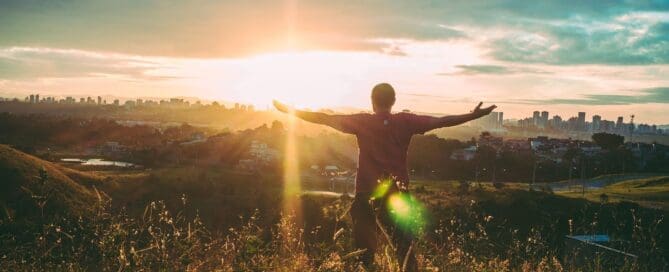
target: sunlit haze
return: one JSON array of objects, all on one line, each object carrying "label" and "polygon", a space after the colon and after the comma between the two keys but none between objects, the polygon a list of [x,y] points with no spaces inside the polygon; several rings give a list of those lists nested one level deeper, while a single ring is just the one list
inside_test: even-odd
[{"label": "sunlit haze", "polygon": [[137,3],[130,1],[115,3],[44,3],[3,1],[0,22],[0,97],[21,97],[37,92],[49,95],[100,95],[132,99],[136,97],[191,97],[204,100],[250,103],[261,109],[269,107],[271,99],[279,99],[299,107],[369,109],[369,90],[378,82],[390,82],[398,92],[397,110],[406,109],[431,113],[455,113],[469,110],[479,101],[497,104],[507,118],[523,118],[536,109],[569,117],[582,110],[608,119],[635,114],[639,122],[669,124],[669,56],[667,52],[668,7],[627,3],[601,10],[582,3],[571,6],[556,3],[527,4],[523,9],[508,3],[444,3],[428,6],[420,2],[411,3],[374,1],[361,4],[321,1],[290,1],[259,4],[203,2],[196,5],[181,3]]}]

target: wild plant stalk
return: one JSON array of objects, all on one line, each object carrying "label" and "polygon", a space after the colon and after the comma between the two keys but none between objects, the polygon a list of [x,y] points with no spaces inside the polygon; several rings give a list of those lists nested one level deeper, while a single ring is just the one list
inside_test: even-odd
[{"label": "wild plant stalk", "polygon": [[[360,271],[361,267],[357,259],[364,251],[353,247],[349,221],[345,209],[350,200],[341,199],[323,207],[320,213],[330,225],[319,225],[310,230],[295,224],[290,215],[284,215],[273,225],[263,224],[258,212],[241,220],[239,224],[224,231],[212,232],[205,225],[197,212],[193,212],[185,195],[179,197],[180,207],[171,210],[164,201],[153,201],[146,206],[141,216],[133,217],[124,212],[111,212],[111,200],[97,191],[98,200],[91,218],[76,218],[56,217],[28,228],[17,229],[16,222],[3,221],[0,225],[2,231],[0,242],[0,267],[9,270],[65,270],[134,271],[138,270],[199,271]],[[456,206],[456,211],[450,216],[441,218],[426,229],[425,234],[410,247],[416,253],[419,267],[443,271],[579,271],[585,267],[563,266],[559,253],[553,249],[547,233],[557,233],[555,226],[533,227],[526,233],[507,227],[505,218],[498,218],[480,211],[475,201],[463,201]],[[632,216],[634,224],[632,236],[648,262],[639,266],[628,265],[621,268],[643,271],[650,271],[667,266],[658,249],[661,218],[649,222],[635,210],[628,214],[618,214],[619,217]],[[387,245],[378,251],[376,258],[377,268],[381,271],[400,271],[406,267],[406,260],[396,260],[391,247]],[[594,231],[601,227],[600,222],[586,222],[575,218],[569,228],[569,232],[589,228]],[[587,266],[593,270],[607,270],[606,265],[595,259]],[[332,229],[329,233],[323,234],[323,229]]]}]

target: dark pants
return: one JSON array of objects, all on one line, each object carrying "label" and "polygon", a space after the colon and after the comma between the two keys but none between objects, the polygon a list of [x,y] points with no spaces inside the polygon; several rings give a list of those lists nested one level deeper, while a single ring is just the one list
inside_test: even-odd
[{"label": "dark pants", "polygon": [[362,254],[360,259],[367,268],[372,267],[374,260],[374,255],[378,247],[377,234],[377,227],[382,230],[381,235],[382,239],[388,238],[389,242],[395,249],[396,257],[401,268],[406,260],[406,271],[417,271],[417,265],[414,252],[416,248],[412,248],[413,239],[413,235],[410,231],[402,229],[391,220],[387,207],[385,198],[370,201],[370,193],[357,193],[351,207],[350,212],[353,223],[353,231],[355,247],[359,249],[366,249],[366,253]]}]

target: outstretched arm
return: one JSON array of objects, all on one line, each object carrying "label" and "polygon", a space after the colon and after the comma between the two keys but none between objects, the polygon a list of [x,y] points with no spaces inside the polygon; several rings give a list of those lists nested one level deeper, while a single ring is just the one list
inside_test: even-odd
[{"label": "outstretched arm", "polygon": [[485,108],[481,108],[483,102],[480,102],[475,109],[471,112],[466,114],[456,115],[451,115],[430,119],[429,130],[438,128],[456,126],[467,122],[473,120],[480,118],[491,113],[496,107],[496,104]]},{"label": "outstretched arm", "polygon": [[289,106],[278,101],[274,100],[273,103],[276,109],[284,113],[292,114],[301,119],[309,122],[329,126],[338,130],[345,132],[350,133],[345,127],[343,123],[343,117],[340,115],[332,115],[324,113],[307,111],[297,110]]}]

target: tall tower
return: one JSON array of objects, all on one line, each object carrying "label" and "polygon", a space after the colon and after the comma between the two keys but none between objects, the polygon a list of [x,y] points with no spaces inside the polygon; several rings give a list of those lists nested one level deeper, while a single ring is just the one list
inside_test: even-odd
[{"label": "tall tower", "polygon": [[584,112],[579,112],[578,114],[577,129],[580,130],[585,130],[585,121],[586,113]]},{"label": "tall tower", "polygon": [[601,116],[599,115],[594,115],[592,119],[592,129],[593,131],[597,131],[601,130]]},{"label": "tall tower", "polygon": [[631,137],[635,129],[634,121],[635,115],[633,114],[631,115],[630,116],[630,120],[629,131]]},{"label": "tall tower", "polygon": [[541,126],[543,127],[547,127],[548,125],[549,112],[547,111],[542,111],[541,114]]}]

